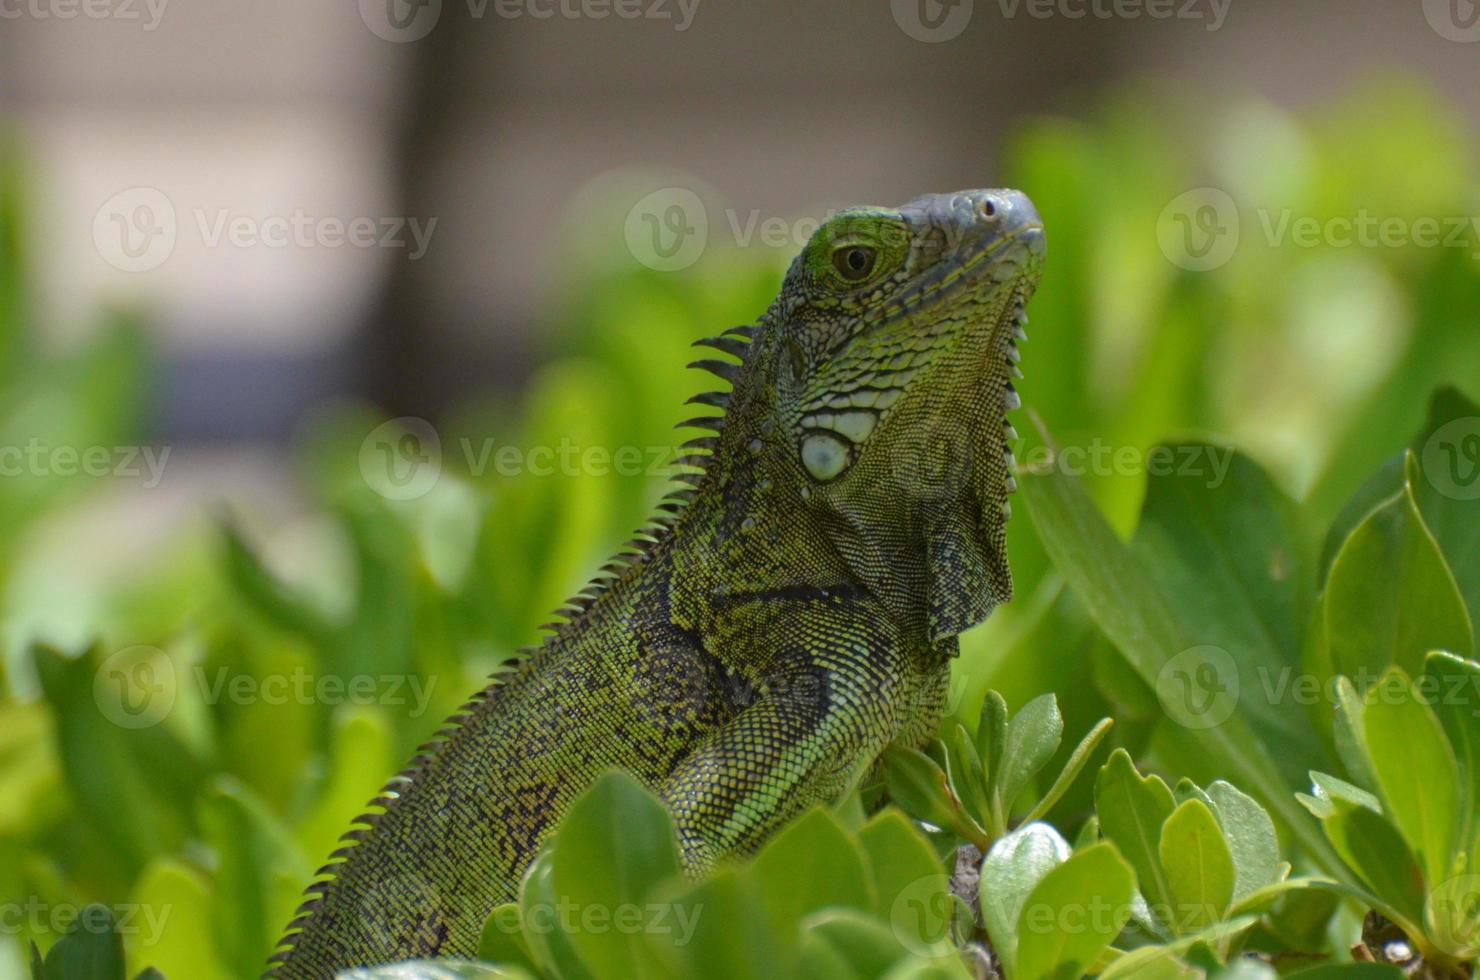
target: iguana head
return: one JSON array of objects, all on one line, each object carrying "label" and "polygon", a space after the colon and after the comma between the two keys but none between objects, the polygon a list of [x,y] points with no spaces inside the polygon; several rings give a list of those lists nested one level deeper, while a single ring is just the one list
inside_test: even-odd
[{"label": "iguana head", "polygon": [[932,640],[952,636],[983,618],[1012,593],[1004,546],[1011,480],[1006,411],[1018,402],[1012,385],[1026,302],[1038,281],[1045,245],[1041,222],[1028,197],[1013,190],[974,190],[925,196],[898,208],[861,207],[839,212],[819,229],[793,264],[767,317],[770,408],[777,439],[787,444],[793,464],[783,470],[801,498],[826,521],[835,544],[858,575],[885,591],[894,586],[900,600],[925,601]]}]

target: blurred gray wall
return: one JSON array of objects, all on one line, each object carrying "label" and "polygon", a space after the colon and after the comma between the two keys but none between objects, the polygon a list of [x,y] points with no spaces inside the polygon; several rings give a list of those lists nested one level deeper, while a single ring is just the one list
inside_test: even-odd
[{"label": "blurred gray wall", "polygon": [[[1151,17],[1133,0],[994,0],[770,1],[560,0],[363,0],[316,5],[294,0],[0,0],[0,126],[12,131],[33,179],[31,240],[41,323],[50,342],[64,347],[85,334],[102,302],[138,303],[152,310],[162,362],[161,435],[172,440],[279,438],[306,407],[329,395],[363,394],[396,414],[430,415],[464,391],[487,384],[517,385],[539,353],[537,310],[547,297],[560,218],[582,186],[617,167],[650,167],[691,176],[743,212],[783,217],[846,201],[898,202],[924,190],[994,183],[1000,134],[1025,114],[1088,112],[1098,94],[1125,78],[1166,78],[1223,93],[1246,91],[1298,108],[1390,68],[1425,78],[1473,119],[1480,118],[1480,12],[1470,0],[1174,0],[1189,16]],[[294,216],[345,221],[407,217],[437,222],[425,256],[400,248],[235,242],[222,229]],[[165,258],[135,255],[162,217],[138,189],[159,193],[174,212],[176,236]],[[1139,17],[1095,17],[1103,10],[1144,11]],[[614,3],[655,16],[616,17]]]}]

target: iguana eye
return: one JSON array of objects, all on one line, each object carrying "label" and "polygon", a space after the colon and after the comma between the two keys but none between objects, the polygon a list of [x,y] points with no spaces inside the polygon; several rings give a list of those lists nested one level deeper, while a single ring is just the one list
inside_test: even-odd
[{"label": "iguana eye", "polygon": [[876,249],[857,245],[840,248],[834,252],[832,258],[835,267],[845,280],[858,282],[867,277],[873,269],[876,261]]}]

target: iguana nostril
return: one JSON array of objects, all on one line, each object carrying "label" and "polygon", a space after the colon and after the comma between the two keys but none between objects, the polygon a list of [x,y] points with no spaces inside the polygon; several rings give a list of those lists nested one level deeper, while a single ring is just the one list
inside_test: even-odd
[{"label": "iguana nostril", "polygon": [[979,209],[982,215],[986,218],[991,219],[995,217],[997,213],[997,207],[995,202],[990,198],[985,198],[980,204]]}]

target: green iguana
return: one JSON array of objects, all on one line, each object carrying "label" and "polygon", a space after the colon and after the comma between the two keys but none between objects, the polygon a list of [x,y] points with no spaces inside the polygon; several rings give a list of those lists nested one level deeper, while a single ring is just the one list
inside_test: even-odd
[{"label": "green iguana", "polygon": [[571,801],[609,767],[628,769],[661,798],[673,813],[686,870],[700,872],[726,857],[751,851],[791,815],[844,792],[894,739],[918,745],[933,734],[944,704],[958,635],[1012,595],[1004,533],[1014,486],[1006,411],[1016,407],[1017,346],[1044,255],[1044,230],[1029,200],[1017,191],[980,190],[922,197],[897,209],[854,207],[829,218],[793,263],[774,302],[758,322],[701,342],[735,359],[696,362],[730,382],[730,389],[692,399],[723,412],[682,423],[714,432],[688,444],[686,475],[655,521],[567,610],[548,638],[473,698],[379,795],[323,869],[272,961],[268,976],[288,980],[327,979],[343,968],[425,957],[472,955],[489,910],[514,898],[522,874]]}]

